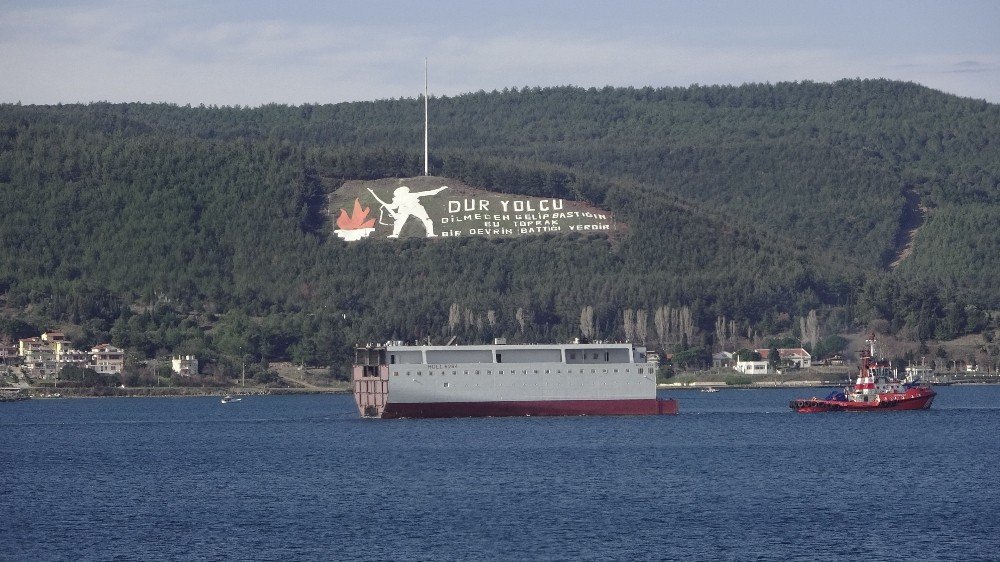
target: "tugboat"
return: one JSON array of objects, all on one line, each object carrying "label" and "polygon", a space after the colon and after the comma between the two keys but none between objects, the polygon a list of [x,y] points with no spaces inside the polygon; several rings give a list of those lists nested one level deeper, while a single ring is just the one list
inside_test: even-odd
[{"label": "tugboat", "polygon": [[794,399],[788,405],[797,412],[808,413],[840,411],[901,410],[916,410],[929,408],[936,394],[929,384],[922,383],[918,380],[908,382],[899,380],[893,375],[888,361],[876,358],[876,339],[873,333],[870,340],[865,340],[869,348],[861,351],[861,364],[858,376],[853,388],[847,388],[842,391],[835,391],[825,398]]}]

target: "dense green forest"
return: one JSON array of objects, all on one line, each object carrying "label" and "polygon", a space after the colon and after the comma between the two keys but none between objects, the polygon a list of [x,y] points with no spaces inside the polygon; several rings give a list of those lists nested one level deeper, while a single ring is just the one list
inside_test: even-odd
[{"label": "dense green forest", "polygon": [[[407,99],[328,105],[242,107],[182,107],[168,104],[0,105],[0,306],[0,334],[18,339],[57,326],[83,345],[109,340],[146,358],[178,351],[213,359],[246,354],[261,362],[280,359],[340,366],[354,342],[457,337],[469,342],[504,336],[513,341],[553,341],[579,336],[640,339],[669,351],[714,347],[742,338],[800,333],[800,319],[817,310],[822,334],[874,327],[915,340],[945,339],[993,328],[1000,299],[1000,106],[947,95],[917,85],[883,80],[848,80],[832,84],[794,83],[678,88],[527,88],[431,99],[431,173],[492,191],[582,200],[613,212],[628,228],[613,235],[543,235],[518,239],[373,240],[347,244],[332,236],[327,196],[346,180],[418,176],[422,171],[422,100]],[[918,225],[911,254],[893,267],[909,228]]]}]

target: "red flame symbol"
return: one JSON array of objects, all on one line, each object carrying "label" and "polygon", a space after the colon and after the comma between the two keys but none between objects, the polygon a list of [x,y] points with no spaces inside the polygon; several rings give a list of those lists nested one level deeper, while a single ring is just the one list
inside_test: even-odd
[{"label": "red flame symbol", "polygon": [[349,215],[345,209],[341,208],[341,212],[336,221],[337,226],[343,230],[352,230],[364,228],[373,228],[375,223],[375,219],[366,219],[371,208],[367,207],[362,209],[359,199],[355,198],[353,213]]}]

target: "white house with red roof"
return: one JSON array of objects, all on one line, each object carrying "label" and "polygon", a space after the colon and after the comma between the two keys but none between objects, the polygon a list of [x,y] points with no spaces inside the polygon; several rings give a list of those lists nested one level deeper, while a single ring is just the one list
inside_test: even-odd
[{"label": "white house with red roof", "polygon": [[[781,348],[777,350],[779,355],[779,364],[787,364],[799,368],[807,368],[811,367],[811,356],[807,351],[802,348]],[[770,349],[756,349],[755,351],[760,354],[762,360],[769,361]]]}]

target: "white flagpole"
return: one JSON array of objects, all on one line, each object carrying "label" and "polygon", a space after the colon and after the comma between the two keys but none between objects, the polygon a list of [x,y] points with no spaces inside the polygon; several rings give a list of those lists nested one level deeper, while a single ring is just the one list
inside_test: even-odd
[{"label": "white flagpole", "polygon": [[424,175],[429,177],[429,124],[428,101],[428,90],[427,67],[427,59],[425,56],[425,90],[424,94],[425,108],[425,116],[424,161]]}]

